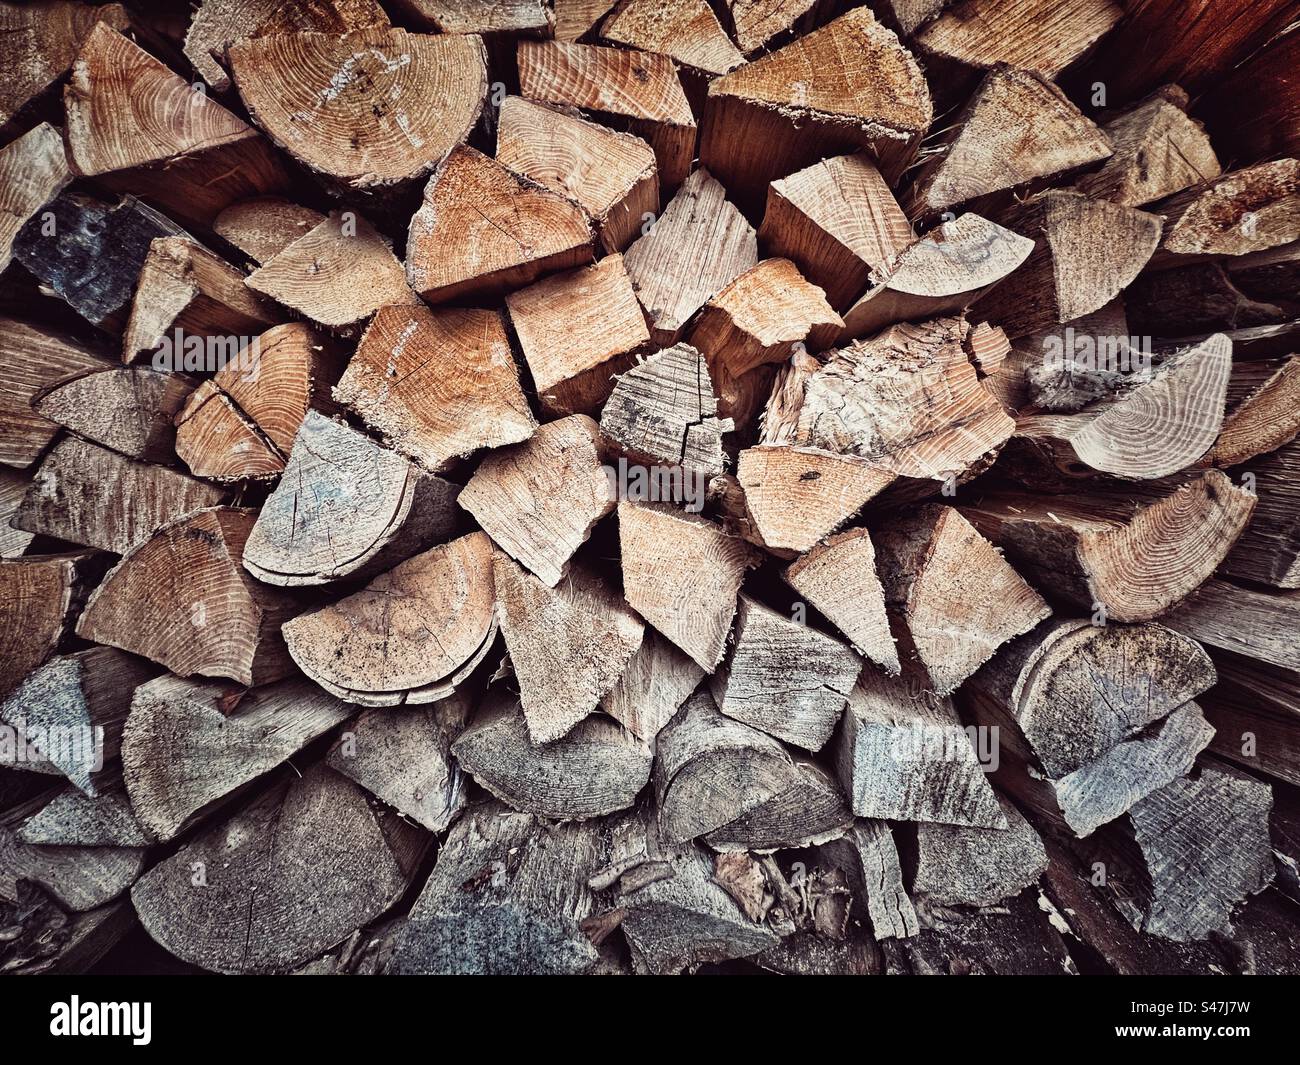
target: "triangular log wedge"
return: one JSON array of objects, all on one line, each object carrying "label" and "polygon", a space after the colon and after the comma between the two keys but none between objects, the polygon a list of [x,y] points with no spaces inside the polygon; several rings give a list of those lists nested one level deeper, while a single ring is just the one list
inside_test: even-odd
[{"label": "triangular log wedge", "polygon": [[363,589],[321,609],[301,615],[285,625],[283,634],[294,659],[308,676],[340,698],[363,705],[380,706],[432,702],[446,697],[484,659],[496,634],[490,541],[479,531],[414,556],[375,578]]},{"label": "triangular log wedge", "polygon": [[279,627],[302,608],[283,591],[255,582],[241,564],[244,548],[257,516],[253,510],[219,507],[192,514],[164,526],[129,552],[106,576],[89,599],[76,628],[81,637],[136,653],[183,677],[194,675],[227,677],[246,686],[270,683],[294,672]]},{"label": "triangular log wedge", "polygon": [[317,173],[344,187],[365,191],[421,179],[469,134],[478,120],[487,92],[486,54],[481,39],[473,35],[424,35],[379,26],[339,35],[322,33],[283,33],[237,41],[228,48],[231,71],[242,100],[256,123],[281,147]]},{"label": "triangular log wedge", "polygon": [[945,222],[903,251],[893,264],[871,275],[872,286],[845,312],[841,341],[869,336],[896,322],[928,318],[964,311],[984,291],[1020,267],[1031,253],[1035,242],[969,212],[952,221]]},{"label": "triangular log wedge", "polygon": [[202,508],[216,506],[226,501],[227,492],[177,471],[137,461],[69,435],[46,456],[12,522],[18,528],[123,555],[149,537],[161,525]]},{"label": "triangular log wedge", "polygon": [[820,845],[845,833],[854,820],[840,787],[832,774],[810,759],[795,758],[788,786],[772,798],[752,808],[731,822],[703,837],[709,847],[719,852],[738,851],[763,852]]},{"label": "triangular log wedge", "polygon": [[939,906],[992,906],[1034,884],[1045,871],[1048,864],[1047,852],[1039,835],[1012,803],[999,795],[999,804],[1009,826],[1003,830],[920,822],[917,826],[917,863],[913,886],[913,896]]},{"label": "triangular log wedge", "polygon": [[47,846],[122,847],[147,848],[154,840],[135,818],[126,793],[118,782],[116,789],[91,797],[72,787],[65,788],[35,814],[22,823],[18,831],[18,838],[23,843]]},{"label": "triangular log wedge", "polygon": [[622,0],[603,23],[600,32],[603,40],[648,52],[668,55],[680,65],[707,75],[721,75],[742,64],[745,58],[724,31],[708,0]]},{"label": "triangular log wedge", "polygon": [[873,272],[886,269],[913,241],[913,230],[878,168],[866,153],[830,157],[771,183],[766,195],[766,209],[757,236],[766,254],[791,259],[811,283],[823,289],[831,306],[842,312],[865,290]]},{"label": "triangular log wedge", "polygon": [[754,229],[727,197],[727,190],[703,168],[692,173],[651,228],[628,248],[623,260],[650,322],[652,338],[661,346],[673,345],[693,315],[732,281],[757,264],[758,256]]},{"label": "triangular log wedge", "polygon": [[582,414],[543,424],[525,443],[496,451],[484,458],[458,498],[458,504],[469,512],[499,547],[553,588],[561,580],[574,553],[588,539],[595,524],[614,509],[616,499],[601,461],[599,429],[593,421]]},{"label": "triangular log wedge", "polygon": [[760,562],[759,552],[740,538],[728,535],[716,524],[684,512],[623,502],[618,508],[625,599],[643,617],[709,673],[720,663],[737,606],[737,596],[746,570]]},{"label": "triangular log wedge", "polygon": [[1232,343],[1224,334],[1216,334],[1200,344],[1168,357],[1155,379],[1115,399],[1095,404],[1074,415],[1029,415],[1016,423],[1016,440],[1069,474],[1085,475],[1094,470],[1133,480],[1150,480],[1170,475],[1198,462],[1216,442],[1222,423],[1232,359]]},{"label": "triangular log wedge", "polygon": [[576,267],[593,260],[591,219],[576,202],[518,174],[472,148],[458,145],[428,180],[422,205],[411,220],[408,235],[406,270],[412,288],[431,303],[493,295],[531,283],[544,274]]},{"label": "triangular log wedge", "polygon": [[1153,379],[1150,354],[1142,338],[1131,335],[1123,297],[1117,296],[1098,310],[1068,323],[1058,324],[1015,341],[1011,364],[1018,376],[1016,382],[1004,381],[1004,396],[1011,409],[1030,407],[1036,412],[1075,413],[1100,400],[1112,400]]},{"label": "triangular log wedge", "polygon": [[651,743],[706,675],[701,667],[651,627],[644,631],[642,643],[614,687],[601,701],[601,708],[640,739]]},{"label": "triangular log wedge", "polygon": [[269,143],[248,124],[104,22],[88,33],[64,93],[69,158],[76,172],[120,191],[131,191],[151,201],[186,224],[206,225],[231,202],[286,189],[290,177]]},{"label": "triangular log wedge", "polygon": [[[133,887],[132,901],[146,932],[172,954],[209,970],[228,973],[284,973],[344,939],[391,907],[408,890],[430,836],[383,808],[372,806],[364,790],[326,766],[317,764],[300,777],[283,780],[226,823],[217,826],[155,866]],[[327,907],[320,904],[323,882],[353,884],[354,889],[338,894]],[[206,887],[194,889],[195,871],[201,869]]]},{"label": "triangular log wedge", "polygon": [[323,584],[344,577],[367,576],[407,557],[453,532],[456,485],[421,471],[407,459],[376,444],[366,436],[315,411],[307,411],[280,483],[263,506],[245,549],[244,566],[263,582],[286,586]]},{"label": "triangular log wedge", "polygon": [[0,270],[6,269],[11,260],[13,242],[19,231],[40,208],[59,194],[74,179],[67,162],[61,132],[47,123],[42,123],[0,150]]},{"label": "triangular log wedge", "polygon": [[711,679],[711,689],[718,709],[727,716],[750,725],[792,745],[814,752],[826,745],[862,667],[862,661],[843,643],[801,622],[793,621],[747,596],[740,595],[733,644],[725,661]]},{"label": "triangular log wedge", "polygon": [[523,392],[501,313],[491,310],[448,308],[431,310],[423,306],[382,307],[369,324],[334,393],[335,398],[357,414],[391,446],[432,471],[441,472],[476,451],[525,441],[537,426]]},{"label": "triangular log wedge", "polygon": [[1026,632],[1052,613],[1048,605],[956,509],[929,503],[902,515],[877,533],[878,570],[903,659],[915,662],[932,688],[941,696],[952,692],[1010,639]]},{"label": "triangular log wedge", "polygon": [[754,208],[762,202],[768,183],[835,151],[862,147],[869,151],[889,179],[896,180],[914,156],[918,142],[933,118],[930,94],[918,63],[891,32],[879,24],[867,8],[857,8],[799,39],[712,82],[701,133],[700,159],[742,203]]},{"label": "triangular log wedge", "polygon": [[989,73],[937,144],[927,148],[927,155],[908,194],[907,205],[912,216],[924,216],[1100,162],[1113,155],[1110,139],[1067,98],[1057,86],[1029,70],[998,66]]},{"label": "triangular log wedge", "polygon": [[613,6],[613,0],[553,0],[555,17],[554,36],[556,40],[564,42],[574,42],[587,35]]},{"label": "triangular log wedge", "polygon": [[596,418],[614,387],[614,376],[631,368],[635,355],[648,347],[651,335],[621,254],[614,253],[589,266],[551,276],[505,297],[510,320],[530,370],[541,408],[551,415],[586,414]]},{"label": "triangular log wedge", "polygon": [[1300,588],[1300,490],[1300,442],[1293,441],[1270,454],[1257,459],[1247,466],[1258,501],[1251,523],[1225,561],[1222,572],[1235,578],[1259,582],[1281,588]]},{"label": "triangular log wedge", "polygon": [[246,341],[276,323],[282,315],[245,285],[245,275],[209,250],[182,236],[155,239],[142,266],[123,342],[122,359],[129,364],[166,343],[169,350],[180,346],[179,337],[219,338],[228,345],[233,337]]},{"label": "triangular log wedge", "polygon": [[1217,471],[1209,471],[1180,487],[1151,499],[1098,494],[1043,497],[1020,493],[996,493],[960,510],[984,536],[1002,548],[1016,567],[1040,587],[1090,613],[1101,609],[1111,621],[1142,622],[1158,617],[1213,575],[1248,523],[1256,505],[1256,497]]},{"label": "triangular log wedge", "polygon": [[641,644],[645,626],[602,579],[577,566],[553,589],[524,571],[502,553],[495,553],[493,565],[498,616],[518,684],[529,735],[537,745],[561,739],[594,710],[614,686]]},{"label": "triangular log wedge", "polygon": [[388,242],[363,218],[350,211],[336,212],[272,258],[247,277],[246,285],[328,328],[341,328],[354,325],[383,306],[416,304],[420,301],[407,285],[406,274]]},{"label": "triangular log wedge", "polygon": [[555,18],[550,5],[543,0],[397,0],[396,5],[401,12],[422,26],[439,33],[484,34],[490,41],[494,35],[515,34],[549,37]]},{"label": "triangular log wedge", "polygon": [[605,117],[610,122],[644,139],[655,152],[661,188],[665,194],[671,194],[687,179],[695,152],[696,124],[676,68],[670,57],[653,53],[573,43],[520,41],[516,47],[521,96],[563,108],[579,108]]},{"label": "triangular log wedge", "polygon": [[81,606],[94,569],[89,553],[34,556],[14,559],[0,559],[0,695],[6,695],[50,656],[70,629]]},{"label": "triangular log wedge", "polygon": [[507,168],[577,202],[593,220],[603,252],[621,251],[640,233],[647,216],[659,213],[659,180],[654,152],[644,140],[629,134],[617,132],[549,105],[510,95],[502,104],[498,115],[496,159]]},{"label": "triangular log wedge", "polygon": [[876,553],[867,529],[855,528],[836,535],[815,546],[785,570],[785,579],[845,635],[859,652],[891,674],[898,674],[901,667],[886,610],[884,591],[876,571]]},{"label": "triangular log wedge", "polygon": [[734,37],[743,54],[751,57],[772,39],[793,29],[797,22],[816,8],[817,0],[727,0]]},{"label": "triangular log wedge", "polygon": [[963,727],[950,700],[921,690],[913,678],[891,678],[867,668],[850,695],[835,750],[838,777],[850,799],[851,808],[857,817],[921,821],[1005,829],[1006,821],[971,737]]},{"label": "triangular log wedge", "polygon": [[[490,693],[473,721],[457,739],[452,750],[459,764],[485,789],[514,808],[537,816],[565,820],[584,820],[631,807],[650,778],[653,758],[650,747],[616,722],[599,715],[586,718],[560,739],[542,746],[534,745],[518,699],[503,692]],[[558,789],[554,782],[563,780],[565,785]]]},{"label": "triangular log wedge", "polygon": [[191,681],[166,674],[136,688],[122,739],[123,775],[134,813],[146,830],[162,842],[177,837],[259,777],[277,767],[320,736],[344,722],[353,709],[300,678],[232,694],[228,685],[212,681]]},{"label": "triangular log wedge", "polygon": [[259,265],[266,262],[324,221],[326,216],[315,210],[277,197],[259,197],[234,203],[221,212],[212,223],[212,230]]},{"label": "triangular log wedge", "polygon": [[15,558],[23,555],[34,538],[33,534],[9,526],[9,521],[20,505],[28,485],[28,478],[21,472],[0,464],[0,558]]}]

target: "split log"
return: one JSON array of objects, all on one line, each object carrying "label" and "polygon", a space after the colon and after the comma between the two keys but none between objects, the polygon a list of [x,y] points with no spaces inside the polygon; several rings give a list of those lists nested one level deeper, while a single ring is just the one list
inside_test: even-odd
[{"label": "split log", "polygon": [[1049,606],[955,508],[929,504],[899,517],[876,535],[877,567],[902,659],[918,667],[930,687],[941,696],[950,693],[987,661],[1003,643],[1024,633],[1051,614]]},{"label": "split log", "polygon": [[92,556],[88,553],[34,556],[0,560],[0,694],[5,696],[53,653],[75,622],[93,573]]},{"label": "split log", "polygon": [[919,900],[942,906],[992,906],[1036,883],[1047,869],[1048,857],[1041,838],[1012,803],[999,796],[999,805],[1007,821],[1007,829],[994,829],[920,822],[917,826],[917,863],[912,894]]},{"label": "split log", "polygon": [[1030,70],[995,64],[951,124],[926,151],[908,196],[909,215],[929,215],[997,194],[1034,187],[1034,183],[1098,163],[1112,155],[1111,139],[1090,120],[1049,79]]},{"label": "split log", "polygon": [[457,499],[460,506],[468,511],[499,547],[552,588],[560,582],[574,553],[587,540],[597,522],[613,510],[616,502],[601,464],[599,430],[587,416],[576,415],[542,425],[525,443],[496,451],[484,459]]},{"label": "split log", "polygon": [[[207,226],[222,209],[237,201],[286,189],[290,177],[272,148],[252,127],[104,22],[87,34],[65,92],[68,155],[75,172],[118,191],[132,191],[187,224]],[[184,114],[184,122],[168,118]]]},{"label": "split log", "polygon": [[23,226],[72,181],[73,176],[68,166],[60,131],[45,122],[0,149],[0,272],[9,266],[12,256],[13,243]]},{"label": "split log", "polygon": [[406,274],[388,243],[364,218],[350,212],[337,212],[271,258],[246,278],[247,286],[325,326],[339,329],[352,326],[384,306],[418,304],[418,298],[407,285]]},{"label": "split log", "polygon": [[41,744],[44,763],[24,763],[21,768],[64,776],[86,795],[93,796],[103,793],[103,766],[117,757],[134,689],[154,676],[158,670],[143,660],[109,647],[94,647],[70,654],[54,656],[28,674],[0,706],[0,718],[32,742],[37,734],[74,739],[69,745],[60,742]]},{"label": "split log", "polygon": [[308,411],[301,425],[280,484],[263,505],[245,548],[244,567],[262,582],[284,586],[316,585],[347,577],[360,577],[375,573],[450,534],[455,526],[455,485],[420,470],[403,457],[376,444],[362,434],[315,411]]},{"label": "split log", "polygon": [[147,539],[160,526],[202,508],[223,504],[226,492],[174,470],[139,462],[71,436],[64,438],[44,459],[13,521],[17,528],[124,555]]},{"label": "split log", "polygon": [[1300,809],[1294,799],[1283,792],[1275,795],[1275,804],[1270,821],[1271,835],[1274,849],[1273,854],[1276,865],[1276,885],[1280,893],[1293,901],[1300,901]]},{"label": "split log", "polygon": [[1005,829],[1006,822],[970,734],[962,727],[950,699],[921,690],[913,678],[889,678],[873,669],[865,670],[849,697],[835,752],[837,775],[849,797],[853,813],[859,817],[922,821]]},{"label": "split log", "polygon": [[445,34],[525,34],[531,36],[549,36],[554,19],[549,5],[541,0],[437,0],[396,0],[399,10],[423,28]]},{"label": "split log", "polygon": [[502,553],[492,559],[498,615],[519,688],[529,734],[534,744],[546,744],[564,737],[608,695],[642,642],[644,625],[601,578],[581,567],[574,566],[555,589],[524,571]]},{"label": "split log", "polygon": [[826,159],[772,182],[766,194],[766,206],[758,237],[766,254],[791,259],[811,283],[822,288],[831,307],[843,312],[869,284],[872,272],[886,269],[913,241],[913,231],[889,187],[869,155],[865,152]]},{"label": "split log", "polygon": [[1270,454],[1254,460],[1245,469],[1257,497],[1257,504],[1252,521],[1224,562],[1221,572],[1234,578],[1254,581],[1280,588],[1300,588],[1300,521],[1297,517],[1297,486],[1300,482],[1300,442],[1292,441]]},{"label": "split log", "polygon": [[285,624],[283,633],[291,655],[308,676],[337,697],[362,705],[381,706],[433,702],[447,697],[481,662],[495,640],[497,623],[494,617],[490,543],[483,533],[475,532],[414,556],[381,574],[361,590],[319,610],[305,613]]},{"label": "split log", "polygon": [[502,315],[498,311],[451,308],[433,310],[420,306],[381,307],[366,329],[334,392],[335,398],[356,413],[366,425],[378,432],[389,445],[433,472],[445,472],[459,460],[481,449],[496,448],[526,440],[537,426],[520,385]]},{"label": "split log", "polygon": [[772,40],[789,32],[806,16],[815,15],[819,0],[725,0],[729,10],[734,38],[743,53],[749,58],[759,52]]},{"label": "split log", "polygon": [[874,938],[878,941],[893,938],[907,938],[916,934],[919,929],[917,914],[905,888],[901,863],[893,835],[887,821],[857,818],[842,840],[829,843],[822,849],[835,857],[849,873],[849,882],[869,919]]},{"label": "split log", "polygon": [[84,374],[111,368],[112,363],[78,341],[52,330],[0,317],[0,413],[6,429],[0,441],[0,465],[25,468],[35,461],[59,433],[59,424],[40,414],[33,406],[42,393],[62,382]]},{"label": "split log", "polygon": [[533,42],[520,40],[516,48],[521,96],[563,108],[579,108],[596,114],[646,140],[656,155],[661,190],[670,196],[687,179],[694,154],[696,123],[673,61],[667,56],[630,50],[562,42]]},{"label": "split log", "polygon": [[[372,808],[363,790],[327,767],[318,764],[301,777],[278,783],[250,806],[153,867],[132,889],[132,902],[149,936],[177,957],[213,971],[231,973],[284,972],[316,956],[389,908],[407,891],[429,836],[388,812]],[[322,884],[350,883],[354,888],[322,905]],[[195,877],[207,886],[195,890]]]},{"label": "split log", "polygon": [[857,651],[891,674],[898,675],[901,667],[885,606],[885,594],[876,571],[876,552],[866,528],[854,528],[829,538],[814,547],[785,570],[787,582],[847,636]]},{"label": "split log", "polygon": [[1232,358],[1232,342],[1223,334],[1214,334],[1208,340],[1167,357],[1155,379],[1114,399],[1098,403],[1078,413],[1065,415],[1030,415],[1017,421],[1015,442],[1069,474],[1082,477],[1094,470],[1133,480],[1151,480],[1168,476],[1196,463],[1214,444],[1221,428]]},{"label": "split log", "polygon": [[722,658],[744,573],[759,561],[758,552],[744,541],[726,534],[715,523],[684,513],[621,502],[618,511],[625,599],[644,618],[708,672],[714,670]]},{"label": "split log", "polygon": [[727,658],[711,679],[711,689],[719,710],[727,716],[757,728],[793,745],[815,753],[827,743],[862,667],[860,659],[844,644],[804,624],[792,621],[747,596],[740,595],[732,646]]},{"label": "split log", "polygon": [[168,464],[174,460],[176,435],[174,420],[197,382],[183,374],[167,373],[137,366],[99,370],[73,378],[42,392],[31,405],[37,413],[95,443],[141,461]]},{"label": "split log", "polygon": [[684,67],[705,75],[721,75],[744,63],[744,57],[724,31],[707,0],[621,0],[602,24],[600,33],[603,40],[651,53],[667,55]]},{"label": "split log", "polygon": [[792,769],[784,771],[788,782],[773,797],[751,808],[732,821],[707,834],[704,839],[710,848],[722,852],[764,852],[821,845],[844,834],[854,821],[839,784],[829,772],[811,760],[795,757]]},{"label": "split log", "polygon": [[609,253],[624,250],[640,231],[648,215],[657,214],[659,207],[659,181],[654,152],[641,138],[611,130],[550,105],[512,96],[505,98],[498,115],[496,159],[507,168],[577,202],[593,220],[602,251]]},{"label": "split log", "polygon": [[737,208],[727,200],[727,190],[703,168],[692,173],[650,229],[629,247],[623,260],[650,323],[651,336],[658,345],[665,347],[674,344],[695,312],[737,278],[758,263],[755,232]]},{"label": "split log", "polygon": [[[1209,749],[1221,757],[1256,773],[1262,773],[1290,784],[1300,785],[1300,741],[1295,726],[1300,717],[1300,671],[1293,666],[1281,667],[1260,660],[1257,652],[1250,657],[1220,653],[1215,657],[1220,683],[1204,699],[1206,717],[1216,730]],[[1293,638],[1294,628],[1287,631]]]},{"label": "split log", "polygon": [[558,740],[541,747],[534,745],[518,698],[498,692],[489,694],[474,720],[456,740],[451,750],[461,767],[492,795],[516,809],[541,817],[563,820],[586,820],[631,807],[650,777],[653,758],[650,747],[611,720],[595,716],[584,719]]},{"label": "split log", "polygon": [[745,207],[758,208],[770,182],[834,153],[866,148],[889,180],[896,180],[913,158],[918,142],[934,116],[930,96],[920,65],[891,32],[879,24],[867,8],[857,8],[800,38],[715,80],[710,86],[701,133],[699,159]]},{"label": "split log", "polygon": [[636,736],[651,743],[698,685],[705,673],[702,668],[653,629],[646,629],[641,644],[616,684],[602,699],[601,708]]},{"label": "split log", "polygon": [[180,676],[225,676],[245,686],[265,684],[290,675],[294,669],[279,631],[282,624],[302,609],[286,592],[256,583],[240,564],[257,514],[249,509],[219,507],[202,510],[167,523],[124,555],[90,596],[76,628],[80,637],[142,655]]},{"label": "split log", "polygon": [[871,286],[845,313],[841,342],[873,334],[893,323],[964,312],[982,293],[1021,266],[1034,248],[1033,242],[974,214],[966,214],[944,223],[904,250],[892,264],[870,275]]},{"label": "split log", "polygon": [[282,148],[329,182],[345,189],[368,191],[402,185],[424,177],[468,136],[478,120],[487,91],[486,58],[482,40],[472,35],[424,35],[381,25],[342,34],[290,32],[238,40],[227,49],[231,72],[241,98],[256,123]]},{"label": "split log", "polygon": [[613,375],[631,368],[635,354],[649,347],[650,333],[621,254],[612,253],[590,266],[552,276],[505,296],[510,321],[531,374],[540,405],[550,415],[585,414],[596,418],[614,386]]},{"label": "split log", "polygon": [[[1184,266],[1147,272],[1141,275],[1126,292],[1126,304],[1136,329],[1159,336],[1184,335],[1191,331],[1257,326],[1286,321],[1289,312],[1281,306],[1253,299],[1236,284],[1234,277],[1218,262],[1197,261]],[[1268,255],[1267,251],[1253,254]]]},{"label": "split log", "polygon": [[[0,558],[15,558],[24,554],[33,539],[33,534],[15,529],[9,525],[9,521],[18,508],[27,489],[29,479],[21,473],[0,464]],[[0,393],[0,403],[4,402]]]},{"label": "split log", "polygon": [[457,146],[433,173],[425,189],[423,203],[411,221],[408,237],[406,270],[412,288],[431,303],[492,295],[530,283],[545,274],[591,262],[593,233],[590,219],[577,203],[505,168],[502,164],[467,146]]},{"label": "split log", "polygon": [[135,926],[134,914],[128,900],[121,898],[85,913],[65,913],[41,888],[30,882],[21,882],[16,892],[18,899],[12,906],[0,899],[0,909],[16,912],[17,921],[5,920],[6,928],[17,934],[0,949],[0,972],[10,975],[80,974],[88,972]]},{"label": "split log", "polygon": [[1109,620],[1128,622],[1147,621],[1160,616],[1211,577],[1247,525],[1257,502],[1254,496],[1215,470],[1151,500],[1101,494],[1043,498],[1024,493],[996,493],[959,509],[978,531],[1003,549],[1019,570],[1040,586],[1087,612],[1103,609]]},{"label": "split log", "polygon": [[1093,313],[1018,339],[1013,346],[1012,361],[1008,369],[1019,377],[1005,389],[1009,405],[1014,408],[1033,408],[1033,412],[1075,413],[1100,400],[1112,400],[1154,379],[1153,356],[1146,338],[1131,335],[1123,297],[1117,297]]},{"label": "split log", "polygon": [[315,210],[277,197],[260,197],[232,204],[217,215],[212,224],[213,231],[245,254],[258,265],[265,263],[324,221],[326,216]]},{"label": "split log", "polygon": [[1163,624],[1204,644],[1284,668],[1300,671],[1300,648],[1294,639],[1294,633],[1300,622],[1300,593],[1268,591],[1240,586],[1223,580],[1208,580],[1161,620]]},{"label": "split log", "polygon": [[1132,281],[1154,253],[1162,230],[1159,216],[1102,200],[1094,200],[1067,190],[1050,190],[1037,195],[999,219],[1007,228],[1036,241],[1034,250],[1016,273],[986,293],[975,305],[975,313],[999,324],[1011,338],[1040,332],[1099,310]]},{"label": "split log", "polygon": [[612,8],[614,0],[552,0],[555,13],[554,36],[556,40],[564,42],[576,42],[594,28],[599,20]]},{"label": "split log", "polygon": [[243,341],[277,323],[277,311],[245,287],[245,275],[207,249],[184,237],[172,237],[153,240],[142,268],[123,341],[122,358],[125,363],[133,363],[144,353],[152,352],[166,342],[170,349],[174,337],[222,338],[228,344],[233,336]]},{"label": "split log", "polygon": [[89,797],[76,788],[66,788],[20,825],[18,835],[19,842],[35,845],[147,848],[154,840],[136,819],[125,792],[120,786],[115,790],[106,790],[96,797]]},{"label": "split log", "polygon": [[718,402],[704,356],[688,344],[680,343],[659,351],[619,377],[601,414],[600,434],[607,441],[634,461],[680,467],[684,476],[706,481],[724,472],[726,460],[721,437],[732,429],[732,420],[717,418]]}]

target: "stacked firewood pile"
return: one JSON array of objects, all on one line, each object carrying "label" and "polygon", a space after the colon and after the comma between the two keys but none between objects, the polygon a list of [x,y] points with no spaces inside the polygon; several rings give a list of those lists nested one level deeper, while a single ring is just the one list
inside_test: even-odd
[{"label": "stacked firewood pile", "polygon": [[1300,257],[1300,4],[1290,0],[204,0],[197,3],[0,3],[0,925],[0,971],[159,965],[230,972],[673,973],[708,967],[798,973],[1300,972]]}]

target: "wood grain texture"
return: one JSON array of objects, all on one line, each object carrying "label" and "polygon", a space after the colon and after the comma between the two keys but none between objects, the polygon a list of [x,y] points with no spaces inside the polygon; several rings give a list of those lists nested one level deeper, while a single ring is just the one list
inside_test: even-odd
[{"label": "wood grain texture", "polygon": [[73,176],[69,168],[60,131],[47,123],[42,123],[0,149],[0,271],[11,262],[13,242],[23,225],[72,181]]},{"label": "wood grain texture", "polygon": [[991,906],[1018,893],[1038,880],[1047,868],[1048,857],[1040,836],[1011,802],[999,796],[999,805],[1007,821],[1006,829],[993,829],[922,822],[917,825],[917,865],[912,891],[917,898],[943,906]]},{"label": "wood grain texture", "polygon": [[0,560],[0,667],[0,693],[7,695],[52,654],[71,627],[83,602],[87,584],[93,573],[89,555],[68,553]]},{"label": "wood grain texture", "polygon": [[603,40],[654,53],[667,55],[681,65],[711,75],[721,75],[742,64],[745,59],[723,29],[707,0],[670,0],[666,4],[650,0],[621,0],[602,24],[600,33]]},{"label": "wood grain texture", "polygon": [[636,736],[645,741],[652,741],[696,688],[704,675],[704,669],[653,629],[646,629],[641,644],[616,684],[601,700],[601,708]]}]

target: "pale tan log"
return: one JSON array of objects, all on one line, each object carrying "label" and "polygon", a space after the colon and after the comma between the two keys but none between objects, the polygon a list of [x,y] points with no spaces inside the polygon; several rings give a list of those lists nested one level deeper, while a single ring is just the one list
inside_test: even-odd
[{"label": "pale tan log", "polygon": [[611,130],[550,105],[510,95],[502,104],[498,115],[496,159],[504,166],[578,203],[592,217],[602,249],[606,252],[622,251],[640,233],[647,219],[659,211],[659,180],[654,151],[641,138]]},{"label": "pale tan log", "polygon": [[621,0],[602,24],[600,32],[603,40],[650,52],[668,55],[682,66],[710,75],[721,75],[742,64],[745,58],[724,31],[707,0]]},{"label": "pale tan log", "polygon": [[373,317],[334,392],[335,398],[357,414],[391,446],[433,471],[443,471],[479,449],[500,447],[526,440],[537,426],[520,384],[502,315],[498,311],[452,308],[431,310],[421,305],[383,307]]},{"label": "pale tan log", "polygon": [[814,10],[819,0],[726,0],[736,41],[742,52],[747,56],[751,56],[763,48],[771,39],[792,29],[801,18]]},{"label": "pale tan log", "polygon": [[1098,401],[1113,399],[1153,380],[1151,352],[1143,339],[1131,335],[1123,296],[1118,296],[1094,312],[1018,339],[1014,347],[1019,379],[1007,389],[1012,408],[1032,407],[1035,412],[1075,413]]},{"label": "pale tan log", "polygon": [[1213,177],[1154,205],[1154,209],[1167,219],[1155,266],[1165,266],[1185,261],[1189,256],[1242,255],[1275,247],[1300,239],[1300,160],[1285,158]]},{"label": "pale tan log", "polygon": [[601,708],[635,735],[648,742],[652,741],[696,688],[705,674],[700,666],[652,628],[647,628],[640,646],[616,684],[601,702]]},{"label": "pale tan log", "polygon": [[614,0],[553,0],[555,15],[554,36],[557,41],[566,42],[574,42],[595,28],[600,19],[613,7]]},{"label": "pale tan log", "polygon": [[24,224],[71,182],[73,176],[67,164],[61,132],[47,123],[42,123],[0,149],[0,272],[9,266],[12,256],[13,241]]},{"label": "pale tan log", "polygon": [[832,157],[772,182],[766,194],[766,208],[758,236],[766,254],[788,258],[798,266],[807,279],[824,290],[832,307],[842,312],[864,291],[873,271],[885,270],[913,240],[913,231],[879,170],[866,153]]},{"label": "pale tan log", "polygon": [[313,209],[276,197],[260,197],[235,203],[217,215],[212,224],[213,231],[244,252],[257,265],[265,263],[324,221],[326,216]]},{"label": "pale tan log", "polygon": [[396,0],[396,8],[423,28],[445,34],[515,34],[549,37],[555,18],[548,3],[543,0]]},{"label": "pale tan log", "polygon": [[421,206],[412,219],[408,235],[406,270],[412,288],[430,302],[490,296],[531,282],[545,274],[591,262],[593,233],[590,219],[577,203],[507,169],[498,162],[467,146],[457,146],[429,179]]},{"label": "pale tan log", "polygon": [[84,600],[85,586],[90,574],[89,554],[68,554],[0,559],[0,693],[6,695],[52,654],[75,622],[75,616]]}]

